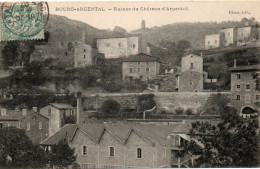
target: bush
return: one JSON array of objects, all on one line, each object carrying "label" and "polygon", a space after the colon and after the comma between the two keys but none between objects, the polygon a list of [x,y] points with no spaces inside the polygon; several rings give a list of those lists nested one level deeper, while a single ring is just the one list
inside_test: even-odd
[{"label": "bush", "polygon": [[193,113],[192,109],[187,109],[186,111],[186,115],[191,115]]},{"label": "bush", "polygon": [[181,108],[177,108],[175,111],[176,114],[178,115],[183,114],[184,110]]},{"label": "bush", "polygon": [[122,87],[122,83],[115,81],[106,81],[103,86],[103,89],[108,92],[117,92],[121,91]]},{"label": "bush", "polygon": [[117,101],[113,100],[107,100],[102,104],[101,111],[102,113],[104,118],[109,117],[117,117],[119,115],[121,106]]}]

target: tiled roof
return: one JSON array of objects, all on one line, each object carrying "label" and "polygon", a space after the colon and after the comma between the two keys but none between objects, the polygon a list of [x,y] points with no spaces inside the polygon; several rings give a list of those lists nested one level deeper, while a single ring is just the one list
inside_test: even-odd
[{"label": "tiled roof", "polygon": [[37,112],[32,111],[28,111],[27,114],[27,115],[20,117],[22,118],[20,119],[25,118],[34,114],[41,116],[47,119],[49,119],[49,118]]},{"label": "tiled roof", "polygon": [[0,115],[0,121],[17,121],[28,116],[30,116],[34,114],[37,114],[44,117],[48,119],[48,118],[40,114],[41,113],[34,112],[30,110],[28,110],[25,116],[23,116],[21,111],[7,110],[6,115]]},{"label": "tiled roof", "polygon": [[[52,145],[57,144],[59,140],[66,138],[66,137],[71,139],[73,136],[74,132],[76,128],[81,130],[91,137],[95,142],[99,142],[102,136],[102,133],[106,130],[110,132],[112,134],[123,143],[127,143],[127,141],[131,132],[135,132],[153,144],[157,143],[164,144],[167,140],[167,136],[171,134],[173,131],[180,130],[181,133],[186,132],[189,130],[183,126],[179,126],[178,124],[174,125],[154,124],[150,124],[128,123],[123,123],[117,122],[119,123],[112,123],[102,124],[104,123],[96,124],[81,124],[77,126],[78,125],[72,124],[68,124],[66,125],[57,132],[42,142],[41,145]],[[185,126],[188,127],[190,126]]]},{"label": "tiled roof", "polygon": [[19,111],[7,110],[6,115],[0,115],[0,121],[18,121],[21,117],[22,119],[22,113]]},{"label": "tiled roof", "polygon": [[75,108],[71,106],[71,105],[63,103],[52,103],[48,104],[58,109],[73,109]]},{"label": "tiled roof", "polygon": [[244,66],[230,67],[229,70],[232,71],[243,71],[256,70],[260,70],[260,65],[246,65],[248,66]]},{"label": "tiled roof", "polygon": [[64,126],[58,131],[52,135],[41,142],[41,145],[53,145],[58,144],[59,141],[65,139],[71,139],[71,138],[73,135],[76,129],[77,125],[75,124],[67,124]]},{"label": "tiled roof", "polygon": [[145,54],[143,53],[139,53],[141,54],[133,55],[132,55],[128,57],[123,59],[123,62],[152,62],[157,61],[155,62],[160,62],[157,58],[150,55]]}]

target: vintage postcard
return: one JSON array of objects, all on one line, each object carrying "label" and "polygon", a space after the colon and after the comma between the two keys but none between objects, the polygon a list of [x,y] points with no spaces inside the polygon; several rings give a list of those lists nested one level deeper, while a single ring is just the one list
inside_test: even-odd
[{"label": "vintage postcard", "polygon": [[254,168],[260,167],[260,49],[260,1],[160,1],[132,1],[104,2],[70,1],[64,2],[16,1],[16,2],[0,2],[0,168],[9,169],[23,168],[30,169],[64,169],[115,168]]}]

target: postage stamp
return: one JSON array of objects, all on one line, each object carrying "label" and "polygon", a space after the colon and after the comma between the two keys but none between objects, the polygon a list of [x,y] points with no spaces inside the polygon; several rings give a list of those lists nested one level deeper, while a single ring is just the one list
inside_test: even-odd
[{"label": "postage stamp", "polygon": [[[9,2],[7,3],[3,3],[1,6],[1,12],[0,23],[1,27],[0,34],[0,41],[26,40],[44,39],[44,27],[48,19],[48,4],[43,2]],[[46,16],[47,13],[47,18]]]}]

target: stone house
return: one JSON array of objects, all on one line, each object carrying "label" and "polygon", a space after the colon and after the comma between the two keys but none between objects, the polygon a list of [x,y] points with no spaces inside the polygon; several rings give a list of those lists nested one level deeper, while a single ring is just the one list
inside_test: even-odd
[{"label": "stone house", "polygon": [[17,128],[24,129],[27,135],[32,141],[34,144],[38,144],[43,140],[49,136],[49,119],[43,116],[36,111],[28,111],[27,109],[23,109],[21,113],[21,111],[17,111],[9,110],[3,108],[1,109],[0,122],[0,128],[6,127],[10,127],[12,126]]},{"label": "stone house", "polygon": [[204,57],[193,54],[188,54],[184,56],[181,61],[181,71],[177,74],[176,75],[176,90],[179,92],[202,92],[203,90],[203,58]]},{"label": "stone house", "polygon": [[51,135],[60,129],[65,123],[65,118],[70,116],[75,117],[75,108],[68,104],[60,103],[50,103],[50,104],[40,109],[40,114],[48,118],[49,120],[49,135]]},{"label": "stone house", "polygon": [[97,55],[97,50],[91,46],[87,44],[82,44],[78,45],[75,45],[74,50],[74,68],[80,68],[84,67],[88,65],[92,65],[94,60],[94,56]]},{"label": "stone house", "polygon": [[161,62],[156,58],[146,54],[142,53],[139,54],[130,56],[122,61],[122,71],[123,79],[125,79],[127,77],[132,77],[136,79],[140,79],[145,81],[153,78],[159,75],[160,68],[160,64]]},{"label": "stone house", "polygon": [[139,30],[137,34],[131,34],[119,36],[113,36],[101,38],[95,38],[94,41],[94,47],[97,48],[99,53],[103,53],[106,59],[107,58],[114,58],[127,57],[132,55],[136,55],[140,53],[143,53],[150,54],[150,48],[147,44],[147,35],[145,31],[145,21],[142,21],[141,26],[140,33]]},{"label": "stone house", "polygon": [[220,29],[220,32],[224,34],[224,46],[229,46],[235,44],[237,44],[237,35],[238,31],[237,27],[227,27],[229,28],[224,28]]},{"label": "stone house", "polygon": [[231,103],[233,107],[235,107],[241,116],[246,117],[255,116],[256,114],[256,109],[259,108],[256,104],[258,102],[259,104],[260,100],[259,82],[260,74],[260,69],[259,65],[237,66],[236,67],[236,62],[233,67],[229,69],[231,73]]},{"label": "stone house", "polygon": [[139,47],[140,37],[138,36],[130,36],[126,37],[116,37],[106,38],[100,39],[102,38],[96,39],[97,48],[99,52],[99,53],[103,53],[105,56],[105,58],[112,58],[127,57],[130,55],[135,55],[139,53]]},{"label": "stone house", "polygon": [[205,49],[217,48],[222,47],[225,45],[225,40],[224,35],[223,33],[219,33],[219,34],[206,35],[205,38]]},{"label": "stone house", "polygon": [[245,43],[246,43],[251,40],[253,39],[257,39],[258,38],[258,34],[257,29],[255,26],[244,26],[242,27],[238,27],[237,40],[238,44]]},{"label": "stone house", "polygon": [[74,124],[68,124],[63,127],[56,133],[45,140],[40,144],[47,149],[62,139],[67,138],[69,146],[75,149],[75,153],[77,156],[77,162],[83,169],[88,168],[167,168],[171,167],[171,161],[172,159],[170,145],[171,140],[167,138],[172,131],[174,127],[173,125],[167,125],[147,124],[143,125],[135,123],[119,123],[104,124],[82,124],[78,125]]}]

